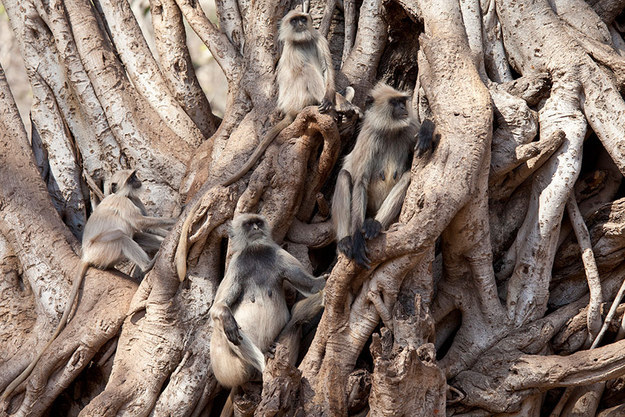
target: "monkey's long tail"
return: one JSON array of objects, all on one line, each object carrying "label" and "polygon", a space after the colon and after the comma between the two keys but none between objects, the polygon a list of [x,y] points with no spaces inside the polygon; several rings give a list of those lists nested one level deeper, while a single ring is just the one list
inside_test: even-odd
[{"label": "monkey's long tail", "polygon": [[81,260],[80,272],[73,282],[71,292],[65,309],[62,317],[54,333],[51,338],[39,352],[26,369],[15,379],[8,385],[0,399],[0,401],[6,400],[19,385],[26,380],[36,365],[43,354],[50,346],[61,332],[65,326],[75,301],[82,281],[89,267],[89,264]]},{"label": "monkey's long tail", "polygon": [[220,417],[232,417],[234,414],[233,400],[232,399],[234,391],[234,388],[233,388],[227,398],[226,402],[223,407],[221,412]]},{"label": "monkey's long tail", "polygon": [[294,119],[294,115],[287,114],[283,119],[274,126],[262,140],[248,160],[238,172],[222,184],[224,186],[228,186],[239,180],[241,178],[247,173],[265,151],[269,145],[282,130],[292,123]]}]

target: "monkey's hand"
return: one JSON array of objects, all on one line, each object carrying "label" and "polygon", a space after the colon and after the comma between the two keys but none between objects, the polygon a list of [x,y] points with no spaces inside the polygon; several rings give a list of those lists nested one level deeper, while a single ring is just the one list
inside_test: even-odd
[{"label": "monkey's hand", "polygon": [[416,144],[415,149],[417,156],[421,156],[435,147],[434,140],[434,134],[435,126],[433,122],[429,119],[425,119],[421,125],[420,129],[417,136],[417,140]]},{"label": "monkey's hand", "polygon": [[325,97],[324,98],[321,104],[319,104],[318,108],[319,112],[324,113],[326,113],[332,109],[333,107],[332,101]]},{"label": "monkey's hand", "polygon": [[343,238],[337,243],[337,247],[339,251],[339,252],[343,253],[345,256],[351,259],[354,258],[352,254],[353,250],[352,240],[351,236],[347,236]]},{"label": "monkey's hand", "polygon": [[225,334],[228,340],[233,344],[238,346],[241,342],[242,338],[238,324],[232,313],[228,312],[228,313],[222,315],[221,318],[224,329]]},{"label": "monkey's hand", "polygon": [[275,354],[277,346],[277,342],[274,341],[267,349],[267,350],[265,353],[265,358],[271,358],[271,359],[275,358]]},{"label": "monkey's hand", "polygon": [[378,236],[382,230],[382,226],[380,222],[374,219],[368,218],[363,224],[362,230],[365,238],[368,240],[372,239]]},{"label": "monkey's hand", "polygon": [[370,269],[370,261],[367,256],[367,253],[364,236],[361,232],[357,232],[353,234],[352,239],[353,248],[352,255],[353,255],[352,259],[359,265],[367,269]]}]

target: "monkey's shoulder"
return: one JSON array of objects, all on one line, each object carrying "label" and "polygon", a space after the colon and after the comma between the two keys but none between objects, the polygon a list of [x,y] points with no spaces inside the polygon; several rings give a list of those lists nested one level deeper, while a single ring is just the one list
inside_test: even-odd
[{"label": "monkey's shoulder", "polygon": [[141,210],[132,200],[125,196],[114,195],[110,195],[103,199],[101,203],[97,206],[96,211],[110,211],[120,213],[135,215],[141,215]]}]

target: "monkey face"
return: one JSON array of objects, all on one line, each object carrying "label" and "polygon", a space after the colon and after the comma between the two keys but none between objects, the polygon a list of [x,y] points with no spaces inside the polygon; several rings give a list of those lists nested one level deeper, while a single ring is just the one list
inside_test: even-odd
[{"label": "monkey face", "polygon": [[261,240],[265,240],[269,235],[267,223],[263,216],[255,214],[241,214],[233,219],[232,227],[233,237],[241,239],[249,243]]},{"label": "monkey face", "polygon": [[262,218],[258,217],[259,218],[252,218],[244,222],[242,226],[246,234],[250,240],[254,240],[265,237],[266,233],[266,226],[265,222]]},{"label": "monkey face", "polygon": [[140,181],[136,175],[136,171],[137,170],[133,171],[128,179],[128,185],[132,187],[133,189],[137,189],[141,187],[142,185],[141,181]]},{"label": "monkey face", "polygon": [[392,117],[397,120],[403,119],[408,117],[409,113],[406,105],[407,97],[402,96],[398,97],[394,97],[389,100],[389,104],[392,109]]},{"label": "monkey face", "polygon": [[279,39],[286,44],[301,43],[309,42],[314,39],[316,32],[312,25],[312,21],[310,15],[296,10],[291,10],[281,21]]},{"label": "monkey face", "polygon": [[299,33],[308,30],[308,16],[306,15],[297,15],[293,17],[292,17],[289,22],[293,29],[294,30]]}]

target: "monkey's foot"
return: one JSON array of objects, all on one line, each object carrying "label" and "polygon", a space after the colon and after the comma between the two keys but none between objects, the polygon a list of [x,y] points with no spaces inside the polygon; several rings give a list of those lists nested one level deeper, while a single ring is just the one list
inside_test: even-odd
[{"label": "monkey's foot", "polygon": [[326,113],[331,109],[333,108],[333,104],[332,103],[329,99],[325,98],[324,98],[321,104],[319,104],[318,109],[321,113]]},{"label": "monkey's foot", "polygon": [[382,229],[382,226],[380,222],[374,219],[369,218],[364,221],[362,229],[364,236],[367,240],[377,237],[380,233]]},{"label": "monkey's foot", "polygon": [[363,234],[357,231],[352,237],[353,250],[352,253],[352,259],[359,265],[367,269],[370,269],[370,261],[367,256],[365,241]]},{"label": "monkey's foot", "polygon": [[347,236],[343,238],[337,243],[337,247],[338,251],[342,253],[347,257],[351,259],[353,258],[353,249],[352,240],[351,236]]}]

